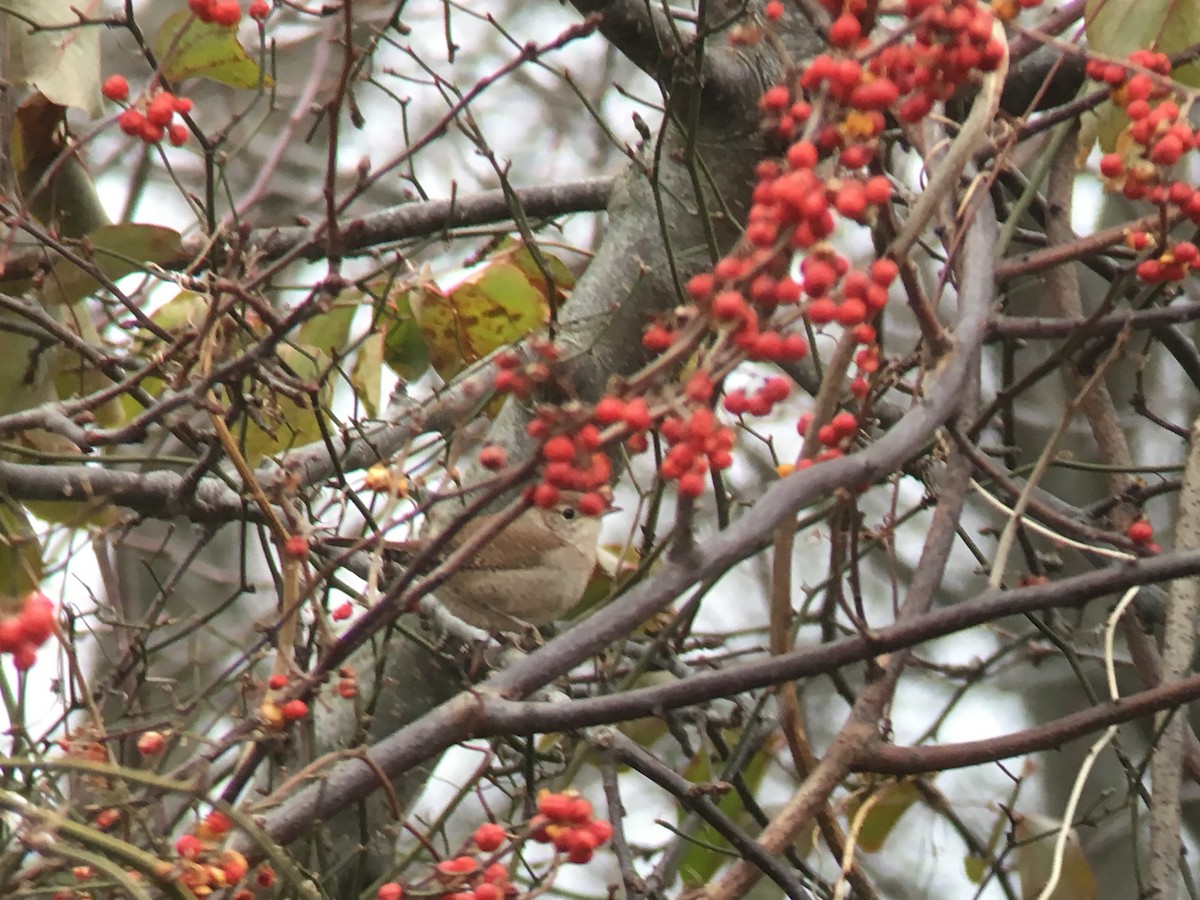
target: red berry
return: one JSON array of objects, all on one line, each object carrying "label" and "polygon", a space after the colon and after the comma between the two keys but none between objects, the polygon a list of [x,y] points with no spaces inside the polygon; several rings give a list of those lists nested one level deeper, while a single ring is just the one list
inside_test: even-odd
[{"label": "red berry", "polygon": [[582,495],[577,502],[576,506],[580,513],[584,515],[593,517],[601,515],[606,509],[608,505],[603,496],[595,492],[589,492]]},{"label": "red berry", "polygon": [[808,258],[802,268],[804,279],[804,290],[809,296],[816,297],[827,293],[836,281],[838,277],[836,270],[833,266],[823,260]]},{"label": "red berry", "polygon": [[698,301],[704,299],[713,291],[715,284],[715,280],[713,275],[709,273],[701,273],[690,278],[686,286],[687,293],[693,300]]},{"label": "red berry", "polygon": [[578,845],[572,847],[567,854],[568,861],[573,864],[582,865],[586,864],[591,861],[594,855],[594,850],[586,845]]},{"label": "red berry", "polygon": [[680,494],[693,498],[698,497],[704,492],[705,484],[704,479],[700,474],[693,472],[688,472],[680,477],[678,481],[678,489]]},{"label": "red berry", "polygon": [[284,544],[283,550],[284,556],[293,559],[307,559],[309,552],[309,542],[306,536],[294,534],[288,536]]},{"label": "red berry", "polygon": [[284,719],[288,721],[299,721],[307,716],[309,710],[307,705],[303,700],[297,699],[293,699],[284,704],[281,710]]},{"label": "red berry", "polygon": [[1140,263],[1136,268],[1136,273],[1139,279],[1147,283],[1155,283],[1161,280],[1163,276],[1163,268],[1160,262],[1156,259],[1147,259]]},{"label": "red berry", "polygon": [[652,352],[662,352],[670,348],[673,342],[673,337],[670,331],[658,323],[647,327],[642,339],[643,348]]},{"label": "red berry", "polygon": [[840,412],[833,417],[830,424],[839,437],[848,437],[853,435],[858,429],[858,420],[852,413],[846,412]]},{"label": "red berry", "polygon": [[816,146],[810,141],[802,140],[790,145],[786,156],[789,166],[794,169],[810,169],[816,166],[819,156]]},{"label": "red berry", "polygon": [[830,25],[828,38],[831,45],[844,50],[854,45],[861,38],[861,24],[855,16],[849,13],[844,13]]},{"label": "red berry", "polygon": [[789,333],[783,337],[783,344],[780,353],[780,360],[798,361],[807,356],[809,348],[807,340],[802,335],[794,333]]},{"label": "red berry", "polygon": [[833,320],[837,313],[837,305],[828,297],[820,297],[812,300],[808,305],[806,311],[809,320],[815,325],[825,324]]},{"label": "red berry", "polygon": [[853,327],[865,321],[867,313],[866,305],[861,300],[853,299],[846,299],[837,309],[835,318],[838,323],[847,327]]},{"label": "red berry", "polygon": [[101,92],[104,97],[113,101],[123,101],[127,99],[129,95],[129,86],[125,77],[121,75],[112,75],[103,82],[101,88]]},{"label": "red berry", "polygon": [[587,828],[596,842],[598,846],[606,842],[612,837],[613,831],[613,827],[608,821],[601,819],[595,819],[587,824]]},{"label": "red berry", "polygon": [[175,844],[175,849],[178,855],[186,859],[196,859],[200,854],[203,848],[201,841],[195,834],[185,834],[178,838]]},{"label": "red berry", "polygon": [[37,645],[26,643],[20,645],[12,652],[13,664],[18,671],[27,671],[36,663]]},{"label": "red berry", "polygon": [[25,639],[24,630],[19,620],[15,616],[0,618],[0,653],[13,653],[21,646],[26,643]]},{"label": "red berry", "polygon": [[1120,155],[1116,153],[1108,153],[1102,157],[1099,165],[1100,171],[1105,177],[1114,178],[1120,175],[1123,170],[1123,161]]},{"label": "red berry", "polygon": [[559,435],[548,439],[541,449],[543,458],[551,462],[570,462],[574,460],[576,453],[574,444],[567,436]]},{"label": "red berry", "polygon": [[881,78],[858,85],[851,91],[848,101],[851,106],[859,110],[882,110],[887,108],[899,99],[900,91],[895,82],[888,78]]},{"label": "red berry", "polygon": [[1139,544],[1145,544],[1151,541],[1153,537],[1153,529],[1150,523],[1144,519],[1139,519],[1130,524],[1127,530],[1127,537],[1132,541]]},{"label": "red berry", "polygon": [[435,867],[440,875],[456,878],[463,875],[470,875],[479,870],[479,864],[473,857],[463,855],[454,858],[438,862]]},{"label": "red berry", "polygon": [[1192,265],[1200,254],[1200,248],[1195,244],[1189,241],[1182,241],[1171,247],[1171,253],[1175,260],[1186,265]]},{"label": "red berry", "polygon": [[170,123],[175,113],[175,96],[167,92],[160,92],[154,96],[147,106],[145,116],[150,122],[164,127]]},{"label": "red berry", "polygon": [[254,0],[249,7],[247,12],[250,17],[258,21],[264,20],[270,14],[270,4],[265,0]]},{"label": "red berry", "polygon": [[861,220],[866,210],[868,203],[866,198],[864,186],[858,181],[845,181],[834,196],[834,203],[835,207],[841,215],[854,220]]},{"label": "red berry", "polygon": [[784,13],[784,7],[781,0],[769,0],[764,9],[764,14],[767,19],[771,21],[777,21],[781,19]]},{"label": "red berry", "polygon": [[625,403],[621,399],[607,394],[597,404],[593,413],[593,419],[603,425],[609,425],[621,420],[625,412]]},{"label": "red berry", "polygon": [[713,301],[711,307],[712,316],[720,321],[731,321],[744,318],[748,312],[748,308],[745,299],[739,291],[724,291],[716,296]]},{"label": "red berry", "polygon": [[143,117],[141,125],[140,138],[146,143],[154,144],[162,140],[165,134],[165,130],[163,126],[154,123]]},{"label": "red berry", "polygon": [[697,370],[689,379],[685,387],[685,393],[688,398],[698,403],[706,403],[711,397],[714,391],[714,385],[710,374],[703,370]]},{"label": "red berry", "polygon": [[26,599],[23,607],[17,617],[23,639],[22,643],[30,644],[36,648],[45,642],[55,631],[56,619],[53,601],[39,591],[34,591]]},{"label": "red berry", "polygon": [[187,142],[189,134],[188,128],[183,123],[172,123],[167,128],[167,136],[170,143],[174,146],[180,146]]},{"label": "red berry", "polygon": [[544,509],[548,509],[554,507],[558,502],[561,495],[559,489],[550,484],[544,482],[539,484],[534,488],[531,496],[531,500],[534,506]]},{"label": "red berry", "polygon": [[761,107],[768,112],[778,113],[785,109],[788,105],[790,101],[790,97],[788,89],[781,85],[774,85],[765,92],[760,101]]},{"label": "red berry", "polygon": [[387,882],[380,886],[377,891],[376,900],[402,900],[404,894],[404,890],[402,886],[395,882]]},{"label": "red berry", "polygon": [[138,136],[141,134],[144,117],[140,111],[131,108],[125,110],[117,116],[117,121],[118,125],[125,134],[132,136]]},{"label": "red berry", "polygon": [[349,618],[352,613],[352,606],[349,601],[345,601],[332,610],[331,616],[334,621],[343,621]]},{"label": "red berry", "polygon": [[896,277],[899,271],[899,267],[892,259],[882,258],[874,261],[871,265],[869,272],[871,280],[876,284],[882,287],[888,287]]},{"label": "red berry", "polygon": [[887,176],[873,176],[866,181],[864,188],[864,192],[868,203],[872,205],[881,205],[889,200],[892,194],[892,185]]},{"label": "red berry", "polygon": [[489,853],[499,848],[504,842],[507,836],[504,829],[500,825],[493,823],[484,823],[477,828],[473,836],[473,841],[480,850]]},{"label": "red berry", "polygon": [[506,450],[501,446],[494,444],[490,444],[483,447],[479,452],[478,458],[481,466],[490,471],[496,471],[505,467],[508,461]]},{"label": "red berry", "polygon": [[165,747],[165,737],[159,731],[147,731],[140,735],[136,743],[137,749],[140,754],[144,756],[152,756],[161,753]]},{"label": "red berry", "polygon": [[279,672],[270,676],[268,680],[268,687],[273,690],[280,690],[286,686],[287,682],[287,677]]},{"label": "red berry", "polygon": [[240,4],[234,0],[213,0],[209,6],[210,21],[220,26],[229,27],[237,25],[241,17]]},{"label": "red berry", "polygon": [[1151,161],[1159,165],[1174,165],[1181,157],[1184,151],[1184,144],[1176,134],[1168,133],[1158,140],[1150,150],[1149,157]]},{"label": "red berry", "polygon": [[789,395],[791,388],[791,384],[789,380],[780,376],[769,377],[761,389],[763,394],[774,403],[780,402]]},{"label": "red berry", "polygon": [[626,426],[633,431],[638,432],[646,430],[651,425],[651,417],[647,402],[644,398],[636,397],[625,405],[623,416]]}]

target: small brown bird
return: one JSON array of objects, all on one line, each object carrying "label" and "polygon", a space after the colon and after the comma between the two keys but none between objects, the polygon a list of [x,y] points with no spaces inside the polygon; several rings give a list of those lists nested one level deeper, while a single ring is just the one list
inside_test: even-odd
[{"label": "small brown bird", "polygon": [[[550,508],[529,507],[471,556],[433,592],[449,612],[471,625],[491,633],[520,631],[557,620],[579,602],[595,568],[601,519],[578,512],[567,494],[560,503]],[[495,524],[496,514],[488,514],[467,522],[445,545],[442,556],[448,556],[473,536]],[[387,560],[402,565],[411,561],[428,543],[421,540],[383,543]],[[362,542],[340,536],[326,542],[335,546],[356,546]]]}]

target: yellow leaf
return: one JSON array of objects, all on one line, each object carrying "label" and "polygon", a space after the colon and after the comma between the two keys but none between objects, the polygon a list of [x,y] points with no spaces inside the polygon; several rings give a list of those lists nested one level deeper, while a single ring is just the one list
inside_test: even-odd
[{"label": "yellow leaf", "polygon": [[512,343],[544,325],[547,318],[546,301],[516,265],[509,263],[490,264],[445,295],[433,285],[418,289],[410,294],[410,303],[425,340],[433,367],[445,379],[449,379],[467,366],[502,346]]},{"label": "yellow leaf", "polygon": [[[91,260],[94,264],[109,280],[114,281],[136,271],[143,271],[147,263],[164,263],[181,255],[182,247],[179,232],[160,226],[129,223],[103,226],[88,233],[78,251],[80,255]],[[47,306],[72,304],[99,290],[102,286],[93,275],[66,259],[57,263],[47,276],[42,293],[42,302]]]},{"label": "yellow leaf", "polygon": [[[1013,833],[1018,842],[1017,869],[1020,877],[1023,900],[1038,898],[1049,882],[1052,870],[1056,842],[1061,823],[1042,816],[1013,814]],[[1049,896],[1049,900],[1098,900],[1098,891],[1094,874],[1081,848],[1078,836],[1074,829],[1070,829],[1065,843],[1061,872],[1056,888]]]}]

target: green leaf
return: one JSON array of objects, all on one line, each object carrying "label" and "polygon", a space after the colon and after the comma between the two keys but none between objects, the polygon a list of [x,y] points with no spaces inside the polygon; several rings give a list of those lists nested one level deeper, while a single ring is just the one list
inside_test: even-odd
[{"label": "green leaf", "polygon": [[[8,37],[8,51],[4,76],[7,81],[31,85],[55,103],[81,109],[94,118],[103,114],[103,101],[100,89],[100,40],[102,29],[93,25],[79,25],[81,17],[89,19],[99,18],[103,12],[101,0],[7,0],[0,11]],[[42,26],[73,26],[34,31],[30,23]]]},{"label": "green leaf", "polygon": [[354,317],[360,307],[360,301],[356,299],[345,299],[339,298],[328,311],[314,316],[305,322],[299,329],[295,343],[317,349],[329,356],[343,354],[348,346],[350,329]]},{"label": "green leaf", "polygon": [[[114,281],[131,273],[145,270],[146,263],[163,263],[179,257],[183,252],[179,232],[159,226],[130,223],[104,226],[89,233],[80,248],[80,255],[91,259],[105,276]],[[41,301],[48,307],[75,303],[102,288],[101,284],[88,272],[67,260],[60,260],[46,278]]]},{"label": "green leaf", "polygon": [[[243,446],[247,461],[253,467],[263,458],[318,439],[322,435],[317,415],[306,398],[297,400],[277,393],[264,383],[247,381],[243,387],[243,392],[251,392],[257,401],[257,421],[247,420],[243,427]],[[295,378],[314,381],[324,377],[328,371],[330,359],[318,350],[287,346],[282,346],[277,355],[288,367]],[[321,404],[326,406],[333,391],[327,378],[321,384],[318,393]]]},{"label": "green leaf", "polygon": [[430,367],[430,355],[420,328],[412,311],[409,291],[400,291],[390,297],[379,317],[379,326],[384,337],[383,360],[394,371],[403,378],[413,381],[423,375]]},{"label": "green leaf", "polygon": [[991,866],[990,861],[986,859],[973,855],[967,855],[964,859],[964,870],[969,880],[974,884],[981,884]]},{"label": "green leaf", "polygon": [[67,142],[66,108],[37,93],[23,101],[17,109],[11,138],[12,160],[24,195],[36,219],[54,229],[61,238],[76,239],[110,222],[93,179],[79,155]]},{"label": "green leaf", "polygon": [[[866,852],[878,852],[902,816],[920,798],[920,793],[911,781],[888,783],[870,795],[872,805],[865,813],[856,844]],[[848,819],[853,822],[860,808],[868,801],[867,797],[856,796],[848,806]]]},{"label": "green leaf", "polygon": [[[1149,48],[1170,55],[1200,43],[1200,0],[1087,0],[1085,20],[1089,49],[1116,59],[1122,59],[1135,49]],[[1172,73],[1172,79],[1193,87],[1200,87],[1200,63],[1192,63]]]},{"label": "green leaf", "polygon": [[169,81],[178,81],[190,77],[203,77],[235,88],[246,89],[273,85],[272,78],[262,71],[238,41],[236,27],[202,22],[186,7],[168,17],[161,26],[154,40],[154,48],[164,75]]},{"label": "green leaf", "polygon": [[[707,883],[721,866],[730,861],[731,857],[711,851],[707,845],[729,848],[736,859],[736,851],[710,826],[705,824],[693,834],[699,843],[689,843],[680,863],[680,874],[687,886]],[[769,744],[761,749],[748,761],[742,773],[745,782],[751,793],[757,793],[774,757],[774,748]],[[749,833],[755,833],[757,826],[750,814],[746,812],[736,791],[730,790],[717,803],[718,807]],[[689,781],[695,783],[709,782],[719,775],[711,766],[712,761],[703,753],[698,753],[682,774]],[[742,735],[741,730],[728,730],[725,736],[730,746],[736,746]]]},{"label": "green leaf", "polygon": [[368,336],[359,349],[349,377],[357,399],[363,406],[368,417],[376,417],[381,405],[381,377],[384,347],[384,339],[382,334],[376,333]]},{"label": "green leaf", "polygon": [[[545,277],[528,246],[510,239],[503,242],[499,251],[490,257],[495,262],[510,262],[520,270],[539,293],[545,296],[547,292],[547,285]],[[575,276],[565,263],[556,257],[543,252],[541,256],[554,282],[556,298],[556,303],[561,303],[565,296],[575,285]]]},{"label": "green leaf", "polygon": [[[55,358],[53,375],[56,396],[61,400],[85,396],[110,388],[114,383],[111,378],[73,349],[60,348]],[[96,326],[84,304],[77,304],[67,324],[87,345],[103,350],[103,341]],[[104,427],[115,427],[126,421],[125,408],[118,397],[113,397],[95,409],[96,423]]]},{"label": "green leaf", "polygon": [[25,510],[6,494],[0,492],[0,613],[13,614],[21,609],[25,597],[40,584],[43,572],[42,549]]}]

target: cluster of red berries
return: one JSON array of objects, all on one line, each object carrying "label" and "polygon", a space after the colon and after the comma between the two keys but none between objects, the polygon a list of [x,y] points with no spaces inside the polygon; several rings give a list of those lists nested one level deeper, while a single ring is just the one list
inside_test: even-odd
[{"label": "cluster of red berries", "polygon": [[[237,26],[242,16],[240,5],[236,0],[188,0],[188,7],[201,22],[227,27]],[[247,9],[247,14],[253,19],[261,21],[269,15],[271,6],[268,0],[254,0]]]},{"label": "cluster of red berries", "polygon": [[[557,861],[580,865],[590,862],[596,850],[612,837],[612,826],[605,820],[596,818],[591,803],[574,791],[554,793],[544,790],[539,795],[537,803],[538,813],[527,823],[526,828],[513,833],[496,823],[482,823],[474,833],[470,842],[478,852],[488,855],[481,859],[466,850],[457,856],[439,861],[435,866],[432,879],[441,890],[441,900],[503,900],[516,894],[516,890],[509,880],[508,868],[499,861],[500,857],[513,850],[526,838],[535,842],[553,845],[560,855]],[[403,900],[405,887],[394,880],[383,885],[377,891],[376,900]],[[425,886],[420,885],[420,896],[431,896]]]},{"label": "cluster of red berries", "polygon": [[528,823],[531,838],[534,842],[552,844],[570,863],[583,865],[591,861],[596,849],[608,841],[613,833],[612,825],[607,820],[595,818],[591,803],[574,791],[554,793],[544,790],[539,795],[537,803],[538,812]]},{"label": "cluster of red berries", "polygon": [[536,340],[529,343],[529,349],[534,359],[525,363],[517,354],[509,352],[501,352],[494,358],[498,370],[495,383],[496,392],[509,393],[522,398],[529,397],[534,385],[544,384],[551,380],[553,374],[552,365],[559,360],[560,355],[557,347],[550,340]]},{"label": "cluster of red berries", "polygon": [[[843,455],[844,449],[857,432],[859,427],[859,421],[853,413],[843,411],[834,415],[829,422],[817,428],[816,437],[820,444],[826,448],[817,458],[817,462]],[[797,431],[804,437],[814,425],[811,412],[800,415],[797,424]]]},{"label": "cluster of red berries", "polygon": [[[281,706],[272,699],[267,696],[259,706],[259,715],[263,722],[273,728],[282,728],[285,724],[302,720],[308,716],[309,708],[306,702],[297,698],[284,702]],[[281,691],[287,686],[288,680],[283,674],[273,674],[268,678],[267,687],[272,691]]]},{"label": "cluster of red berries", "polygon": [[768,416],[776,404],[787,398],[791,390],[791,381],[778,375],[767,379],[757,391],[749,394],[740,388],[729,391],[725,396],[723,405],[727,412],[736,416],[749,415],[759,417]]},{"label": "cluster of red berries", "polygon": [[[527,494],[530,502],[540,508],[551,508],[560,502],[563,490],[581,494],[575,504],[580,513],[591,516],[601,515],[610,505],[606,490],[612,475],[611,462],[601,449],[605,439],[594,424],[578,425],[578,415],[566,412],[557,407],[544,406],[527,426],[527,434],[540,444],[541,479],[529,488]],[[495,361],[498,368],[495,384],[496,391],[527,398],[535,384],[545,384],[553,378],[553,364],[559,360],[559,349],[547,339],[530,343],[533,360],[524,363],[516,354],[506,352],[498,354]],[[503,447],[488,444],[479,451],[479,462],[486,470],[497,471],[508,465],[508,456]]]},{"label": "cluster of red berries", "polygon": [[[802,315],[813,325],[837,324],[861,343],[851,388],[858,398],[867,395],[870,376],[881,364],[873,320],[886,305],[899,268],[892,259],[878,259],[860,271],[828,243],[840,220],[869,225],[894,195],[888,177],[863,171],[877,161],[887,110],[905,121],[917,121],[978,72],[992,71],[1002,63],[1006,51],[989,8],[975,0],[905,0],[906,26],[871,48],[866,35],[874,24],[874,5],[864,0],[821,0],[835,17],[828,34],[831,51],[814,57],[794,80],[768,88],[760,102],[767,134],[785,143],[780,157],[760,162],[743,242],[709,271],[692,277],[685,286],[690,303],[647,325],[642,343],[651,353],[668,353],[682,341],[698,341],[697,318],[719,336],[710,352],[700,358],[699,372],[728,372],[739,359],[769,362],[798,361],[809,349],[803,335],[785,330]],[[687,410],[664,400],[652,413],[647,402],[606,395],[595,408],[594,421],[603,426],[622,422],[627,445],[633,452],[645,448],[644,430],[656,425],[671,446],[659,472],[686,494],[700,493],[706,471],[728,465],[733,432],[715,421],[709,394],[693,389],[694,374],[686,387]],[[750,396],[739,390],[726,397],[725,408],[731,415],[765,415],[788,394],[788,381],[778,377]],[[859,428],[858,418],[847,412],[833,421],[815,424],[827,458],[842,452]],[[771,3],[767,10],[768,22],[782,17],[783,4]],[[798,279],[792,276],[794,255],[801,254]]]},{"label": "cluster of red berries", "polygon": [[[866,70],[878,80],[892,84],[887,91],[876,87],[875,92],[904,98],[895,107],[897,117],[906,122],[917,122],[929,113],[935,102],[946,100],[977,71],[994,71],[1004,58],[1005,48],[993,33],[994,17],[990,8],[971,2],[946,2],[942,0],[905,0],[905,14],[912,24],[911,36],[883,48],[869,59]],[[858,47],[859,39],[856,34],[849,42],[838,46],[848,49]],[[838,23],[847,20],[845,13],[831,28],[831,38]],[[854,28],[846,21],[846,33],[851,34]]]},{"label": "cluster of red berries", "polygon": [[[973,0],[907,0],[908,29],[871,52],[865,37],[870,15],[866,0],[826,3],[836,17],[828,33],[832,52],[814,57],[793,83],[772,86],[760,100],[768,133],[788,143],[781,157],[761,162],[743,245],[718,263],[713,271],[693,278],[687,287],[690,298],[721,330],[732,330],[733,342],[746,359],[791,359],[808,349],[797,334],[773,341],[773,333],[759,328],[759,317],[771,317],[781,307],[799,305],[812,325],[838,324],[863,345],[855,360],[858,370],[851,387],[859,398],[867,394],[869,376],[880,364],[873,319],[885,306],[899,267],[891,259],[879,259],[858,271],[827,242],[840,219],[868,224],[892,198],[893,186],[887,176],[858,174],[876,160],[887,109],[909,122],[920,118],[976,72],[994,70],[1004,58],[1004,46],[993,33],[993,15]],[[762,390],[752,399],[737,391],[726,400],[726,410],[735,415],[768,413],[776,400]],[[857,418],[845,413],[852,426],[816,423],[827,449],[822,456],[836,455],[857,429]],[[646,331],[646,345],[653,350],[666,349],[674,336],[659,322]],[[788,276],[794,253],[802,252],[799,283]],[[823,96],[820,122],[813,121],[815,96]]]},{"label": "cluster of red berries", "polygon": [[527,431],[531,437],[541,442],[540,454],[542,459],[541,481],[529,488],[529,500],[537,507],[547,509],[559,504],[563,490],[581,493],[574,506],[586,516],[600,516],[609,506],[607,495],[601,491],[609,484],[612,474],[611,462],[602,449],[603,440],[599,428],[592,424],[586,424],[569,433],[553,433],[561,425],[556,421],[560,412],[554,408],[545,408],[527,425]]},{"label": "cluster of red berries", "polygon": [[[170,867],[172,878],[197,896],[205,896],[217,890],[234,887],[245,879],[249,871],[249,865],[243,854],[231,849],[221,849],[218,845],[233,826],[228,815],[214,809],[202,819],[194,831],[180,836],[175,843],[175,850],[178,857],[177,866]],[[268,866],[262,866],[256,873],[256,882],[259,887],[269,887],[274,883],[275,873]],[[247,889],[233,895],[238,900],[248,900],[254,894]]]},{"label": "cluster of red berries", "polygon": [[[503,900],[517,895],[517,889],[510,883],[508,867],[497,861],[483,864],[472,856],[464,854],[454,858],[441,861],[435,866],[435,879],[443,887],[442,900]],[[382,890],[377,897],[381,900],[386,900]],[[484,828],[500,826],[480,826]]]},{"label": "cluster of red berries", "polygon": [[338,672],[339,679],[334,688],[335,692],[343,699],[352,699],[358,695],[358,684],[355,670],[350,666],[340,666]]},{"label": "cluster of red berries", "polygon": [[[1200,192],[1187,182],[1170,178],[1170,171],[1185,155],[1200,146],[1200,131],[1193,131],[1181,111],[1169,79],[1173,67],[1165,54],[1139,49],[1128,56],[1128,64],[1147,71],[1134,71],[1121,63],[1089,60],[1086,71],[1089,78],[1109,85],[1111,98],[1116,106],[1123,108],[1130,121],[1125,131],[1130,140],[1117,142],[1125,146],[1124,153],[1110,152],[1101,157],[1099,169],[1111,188],[1118,189],[1130,200],[1144,200],[1159,208],[1166,217],[1173,209],[1195,224],[1200,224]],[[1136,268],[1137,278],[1149,284],[1182,280],[1197,264],[1197,246],[1189,241],[1155,241],[1147,232],[1129,232],[1126,243],[1138,252],[1150,248],[1158,249],[1157,254],[1142,261]]]},{"label": "cluster of red berries", "polygon": [[[159,90],[144,105],[144,109],[134,106],[127,107],[117,118],[117,123],[124,133],[137,137],[146,143],[158,143],[165,137],[175,146],[182,145],[188,138],[188,129],[183,123],[174,121],[175,114],[187,114],[193,107],[192,101],[185,97],[179,97],[168,91]],[[102,93],[106,98],[115,102],[125,102],[129,96],[129,84],[122,75],[112,75],[102,83]]]},{"label": "cluster of red berries", "polygon": [[14,666],[20,671],[27,671],[35,662],[38,649],[54,634],[56,627],[56,616],[53,602],[40,591],[34,591],[25,598],[21,610],[16,614],[0,618],[0,654],[12,654]]}]

